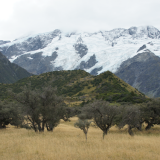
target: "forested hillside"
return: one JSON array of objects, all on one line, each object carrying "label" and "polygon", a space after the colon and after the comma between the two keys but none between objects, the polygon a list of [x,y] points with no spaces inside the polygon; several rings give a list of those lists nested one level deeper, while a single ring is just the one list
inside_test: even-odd
[{"label": "forested hillside", "polygon": [[91,101],[95,99],[102,99],[111,102],[128,102],[139,103],[143,102],[147,100],[144,94],[143,94],[120,79],[112,73],[108,71],[101,74],[97,76],[90,75],[90,74],[84,71],[80,70],[74,70],[72,71],[55,71],[42,74],[37,76],[37,75],[22,79],[13,84],[0,84],[0,98],[3,99],[7,98],[7,89],[10,88],[16,93],[19,93],[24,86],[29,83],[31,84],[32,89],[36,88],[40,88],[49,83],[51,83],[52,87],[57,87],[57,91],[58,95],[62,95],[67,99],[65,100],[74,101],[83,101],[84,103],[88,101]]}]

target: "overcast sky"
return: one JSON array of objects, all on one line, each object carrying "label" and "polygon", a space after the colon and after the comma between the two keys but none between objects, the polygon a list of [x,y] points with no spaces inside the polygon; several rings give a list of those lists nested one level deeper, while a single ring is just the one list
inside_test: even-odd
[{"label": "overcast sky", "polygon": [[116,28],[129,28],[132,26],[137,26],[150,25],[154,26],[160,30],[160,0],[0,0],[0,40],[13,40],[19,37],[30,34],[37,33],[53,31],[55,29],[60,29],[66,32],[78,30],[84,31],[91,32],[102,30],[110,30]]}]

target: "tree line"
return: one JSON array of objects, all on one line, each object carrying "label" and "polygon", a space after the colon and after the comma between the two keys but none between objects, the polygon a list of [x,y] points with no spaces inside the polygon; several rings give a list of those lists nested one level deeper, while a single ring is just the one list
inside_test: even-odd
[{"label": "tree line", "polygon": [[50,85],[45,83],[45,86],[40,89],[36,89],[32,90],[30,84],[29,84],[22,88],[22,92],[18,94],[14,93],[12,90],[8,90],[10,97],[9,99],[4,101],[0,101],[0,128],[5,128],[9,124],[28,129],[32,129],[36,132],[44,132],[45,127],[49,131],[53,131],[54,128],[59,124],[61,119],[68,121],[70,117],[78,116],[79,120],[75,123],[75,127],[80,128],[84,133],[87,141],[87,136],[88,130],[92,122],[97,127],[102,130],[103,134],[103,139],[107,134],[110,128],[115,125],[120,129],[127,125],[128,127],[128,133],[133,137],[133,128],[140,130],[142,130],[142,126],[145,122],[147,124],[145,129],[147,130],[154,126],[160,124],[160,98],[152,99],[146,103],[138,104],[122,104],[114,105],[104,100],[96,100],[92,102],[88,103],[83,106],[79,107],[68,107],[65,102],[63,97],[57,95],[57,90]]}]

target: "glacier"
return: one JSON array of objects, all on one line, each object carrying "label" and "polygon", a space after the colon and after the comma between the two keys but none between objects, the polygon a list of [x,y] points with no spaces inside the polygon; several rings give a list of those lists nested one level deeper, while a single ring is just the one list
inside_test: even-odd
[{"label": "glacier", "polygon": [[[17,64],[24,68],[30,72],[35,74],[39,74],[45,72],[57,70],[73,70],[79,68],[84,64],[84,70],[90,73],[94,70],[98,69],[95,74],[99,74],[103,72],[108,70],[115,73],[122,63],[124,61],[128,59],[133,57],[139,53],[138,50],[141,46],[146,45],[146,49],[148,49],[156,55],[160,57],[160,31],[156,28],[152,26],[143,26],[139,27],[132,27],[128,29],[119,28],[108,31],[100,31],[93,33],[81,32],[77,32],[65,33],[59,30],[55,30],[51,32],[44,33],[23,37],[7,43],[0,45],[0,49],[3,54],[12,62]],[[95,56],[96,62],[91,62],[92,64],[90,68],[86,67],[89,62],[90,57]],[[46,69],[41,70],[37,68],[43,68],[45,65]]]}]

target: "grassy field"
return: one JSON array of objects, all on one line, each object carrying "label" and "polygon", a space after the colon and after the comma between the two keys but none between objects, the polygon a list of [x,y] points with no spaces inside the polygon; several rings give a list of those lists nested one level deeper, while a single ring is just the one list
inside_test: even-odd
[{"label": "grassy field", "polygon": [[0,146],[0,160],[144,160],[160,160],[160,128],[156,127],[147,132],[145,131],[140,132],[136,131],[134,137],[128,136],[126,129],[119,131],[117,128],[113,127],[103,141],[102,136],[102,131],[97,128],[90,127],[88,134],[88,142],[85,141],[85,137],[83,133],[80,129],[73,127],[73,125],[77,118],[72,118],[70,122],[64,122],[62,121],[60,125],[53,130],[52,134],[46,131],[43,133],[35,133],[33,130],[19,129],[9,126],[5,129],[0,130],[1,141]]}]

